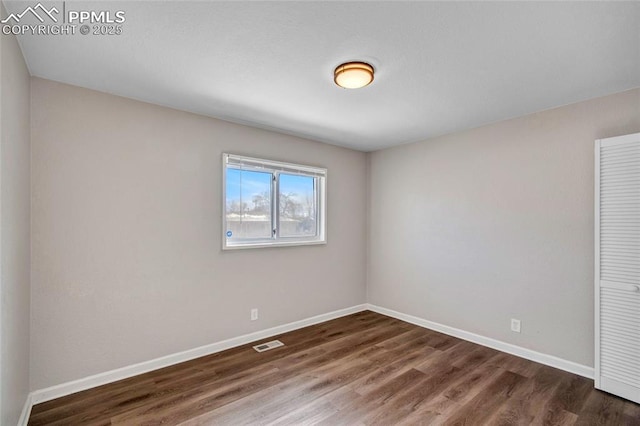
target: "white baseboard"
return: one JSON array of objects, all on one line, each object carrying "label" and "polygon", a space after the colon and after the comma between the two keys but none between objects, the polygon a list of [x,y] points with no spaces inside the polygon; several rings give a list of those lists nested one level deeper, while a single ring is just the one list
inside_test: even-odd
[{"label": "white baseboard", "polygon": [[[29,396],[29,404],[28,411],[30,412],[32,405],[54,399],[84,390],[110,383],[183,362],[222,351],[269,337],[305,327],[366,310],[368,305],[362,304],[293,322],[203,346],[136,364],[109,371],[73,381],[34,391]],[[28,418],[27,412],[25,423]],[[27,409],[25,404],[25,414]]]},{"label": "white baseboard", "polygon": [[27,426],[33,404],[32,399],[32,393],[31,393],[27,395],[23,409],[17,425],[20,426]]},{"label": "white baseboard", "polygon": [[591,379],[594,377],[594,369],[590,367],[553,356],[494,339],[434,322],[371,304],[367,304],[367,309],[385,315],[416,325],[491,348],[539,363],[543,364],[585,377]]}]

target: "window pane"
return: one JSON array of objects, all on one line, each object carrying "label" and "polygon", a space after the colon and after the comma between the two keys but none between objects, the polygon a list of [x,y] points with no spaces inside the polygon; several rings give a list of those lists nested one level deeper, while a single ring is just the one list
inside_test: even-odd
[{"label": "window pane", "polygon": [[226,181],[226,240],[272,238],[271,209],[271,190],[272,174],[268,173],[227,168]]},{"label": "window pane", "polygon": [[317,206],[316,205],[315,178],[306,176],[294,175],[281,173],[279,176],[279,192],[280,196],[279,203],[279,235],[285,237],[292,237],[315,236],[317,232],[316,219]]}]

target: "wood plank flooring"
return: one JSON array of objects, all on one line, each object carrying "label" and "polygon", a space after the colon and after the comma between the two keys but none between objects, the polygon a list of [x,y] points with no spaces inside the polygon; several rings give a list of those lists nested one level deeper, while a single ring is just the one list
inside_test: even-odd
[{"label": "wood plank flooring", "polygon": [[594,389],[591,380],[419,327],[369,311],[352,315],[277,336],[286,346],[261,353],[255,352],[250,345],[240,347],[36,405],[33,410],[28,425],[309,425],[628,425],[640,425],[640,406]]}]

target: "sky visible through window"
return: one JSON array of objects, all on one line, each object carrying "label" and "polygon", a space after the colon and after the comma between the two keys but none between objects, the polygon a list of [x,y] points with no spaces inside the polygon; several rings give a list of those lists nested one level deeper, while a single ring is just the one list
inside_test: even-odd
[{"label": "sky visible through window", "polygon": [[262,196],[265,192],[270,192],[272,175],[271,173],[258,172],[243,170],[227,168],[226,187],[226,195],[227,203],[234,201],[238,201],[250,202],[253,196],[258,195]]},{"label": "sky visible through window", "polygon": [[[263,197],[270,194],[272,174],[269,173],[227,168],[226,196],[226,200],[228,207],[231,202],[246,203],[249,207],[253,207],[253,200],[257,197]],[[280,192],[288,196],[291,195],[300,203],[304,203],[307,197],[313,197],[314,191],[313,178],[307,176],[303,176],[284,174],[280,174]]]}]

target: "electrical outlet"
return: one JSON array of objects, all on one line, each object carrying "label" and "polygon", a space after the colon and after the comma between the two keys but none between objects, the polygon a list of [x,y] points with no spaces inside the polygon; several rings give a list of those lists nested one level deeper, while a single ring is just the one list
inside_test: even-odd
[{"label": "electrical outlet", "polygon": [[257,308],[253,308],[252,310],[251,308],[251,315],[250,317],[251,321],[259,320],[258,319],[258,310]]},{"label": "electrical outlet", "polygon": [[522,332],[521,331],[521,321],[518,319],[511,319],[511,331],[518,333]]}]

